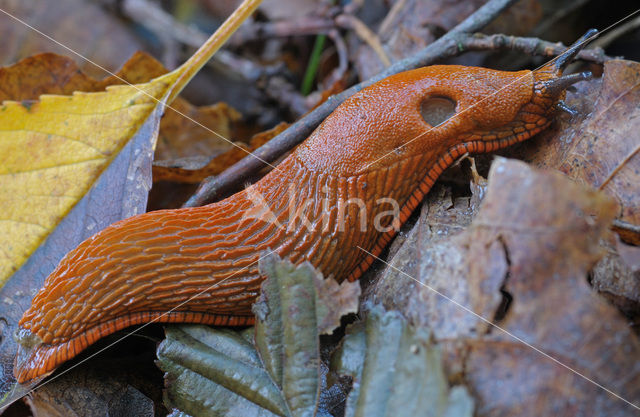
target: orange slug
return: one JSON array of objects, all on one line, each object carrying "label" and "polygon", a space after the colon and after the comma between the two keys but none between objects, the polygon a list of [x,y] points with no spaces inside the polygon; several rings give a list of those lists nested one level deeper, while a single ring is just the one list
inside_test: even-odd
[{"label": "orange slug", "polygon": [[[154,320],[168,323],[187,322],[229,326],[253,324],[251,308],[262,284],[257,262],[263,251],[272,250],[296,263],[307,260],[327,276],[355,281],[374,261],[360,247],[378,256],[444,170],[463,154],[490,152],[531,137],[547,127],[567,86],[591,76],[587,73],[562,76],[562,71],[582,46],[579,42],[556,60],[535,71],[507,72],[464,66],[430,66],[393,75],[357,93],[340,105],[324,122],[273,171],[251,186],[220,202],[201,207],[150,212],[119,221],[83,242],[61,260],[20,320],[16,338],[21,346],[13,370],[19,383],[44,376],[100,338],[124,328]],[[397,216],[389,214],[397,202]]]}]

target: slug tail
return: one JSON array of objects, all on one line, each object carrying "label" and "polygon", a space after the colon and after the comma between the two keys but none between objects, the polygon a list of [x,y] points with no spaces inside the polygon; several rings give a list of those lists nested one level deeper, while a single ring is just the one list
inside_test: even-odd
[{"label": "slug tail", "polygon": [[[96,341],[106,336],[133,325],[153,323],[193,323],[220,326],[249,326],[254,324],[255,319],[253,315],[242,316],[238,315],[226,315],[197,312],[176,311],[168,312],[145,312],[133,313],[110,320],[92,328],[73,338],[58,344],[51,344],[41,343],[36,345],[28,344],[19,344],[19,351],[14,366],[14,375],[20,384],[32,380],[45,377],[63,363],[73,358]],[[16,338],[32,339],[33,335],[28,331],[24,332]]]}]

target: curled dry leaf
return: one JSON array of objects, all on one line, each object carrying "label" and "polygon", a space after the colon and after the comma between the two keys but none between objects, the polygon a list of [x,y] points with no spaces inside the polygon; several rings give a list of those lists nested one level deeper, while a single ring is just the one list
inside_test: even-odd
[{"label": "curled dry leaf", "polygon": [[[491,168],[488,191],[476,218],[467,231],[434,243],[429,241],[429,224],[422,217],[411,232],[407,242],[389,263],[400,269],[388,268],[381,274],[367,298],[383,302],[387,307],[398,309],[414,323],[431,326],[436,339],[443,344],[450,379],[465,381],[478,400],[477,415],[603,415],[624,416],[634,411],[631,405],[611,395],[594,384],[517,340],[514,336],[542,351],[636,405],[640,404],[640,343],[619,312],[593,292],[587,282],[587,272],[604,253],[598,241],[605,236],[618,207],[604,194],[573,183],[557,173],[536,171],[519,162],[498,159]],[[513,336],[499,330],[461,306],[499,325]]]},{"label": "curled dry leaf", "polygon": [[248,146],[241,143],[236,143],[237,146],[232,146],[228,144],[225,151],[210,159],[211,152],[206,156],[195,158],[189,158],[175,159],[160,161],[155,161],[153,167],[153,175],[154,181],[170,181],[186,183],[198,183],[207,177],[217,175],[227,168],[248,155],[248,153],[267,143],[270,139],[276,136],[290,126],[286,123],[281,123],[273,128],[257,134],[252,137]]},{"label": "curled dry leaf", "polygon": [[321,300],[316,306],[316,311],[318,319],[318,333],[321,335],[330,334],[341,325],[341,317],[351,313],[357,313],[359,305],[359,298],[361,291],[360,285],[358,281],[351,282],[345,281],[338,283],[334,278],[324,279],[320,273],[316,272],[313,276],[313,280],[316,290],[317,297]]}]

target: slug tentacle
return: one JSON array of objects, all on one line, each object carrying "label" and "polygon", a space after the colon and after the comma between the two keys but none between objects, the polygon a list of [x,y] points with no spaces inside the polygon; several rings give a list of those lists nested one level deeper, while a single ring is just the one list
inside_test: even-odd
[{"label": "slug tentacle", "polygon": [[578,82],[591,79],[592,77],[592,73],[588,71],[568,75],[564,75],[560,77],[554,78],[547,80],[541,81],[538,87],[542,90],[545,90],[549,94],[555,95],[559,95],[565,91],[568,87]]},{"label": "slug tentacle", "polygon": [[586,73],[563,77],[561,72],[581,46],[574,46],[562,57],[536,71],[507,72],[460,66],[432,66],[402,73],[384,79],[346,100],[275,170],[250,187],[222,201],[202,207],[151,212],[117,222],[88,239],[66,255],[45,282],[21,320],[17,338],[21,346],[13,372],[20,383],[45,375],[102,337],[131,325],[151,322],[192,322],[219,325],[247,325],[253,322],[251,307],[262,281],[256,262],[264,251],[272,250],[296,263],[307,260],[324,274],[340,280],[360,278],[420,203],[441,173],[463,154],[490,152],[529,138],[549,125],[567,86],[589,77]]},{"label": "slug tentacle", "polygon": [[590,29],[582,36],[566,51],[555,59],[551,61],[550,65],[552,66],[557,73],[561,73],[573,60],[579,52],[582,49],[593,39],[595,38],[598,33],[598,29]]}]

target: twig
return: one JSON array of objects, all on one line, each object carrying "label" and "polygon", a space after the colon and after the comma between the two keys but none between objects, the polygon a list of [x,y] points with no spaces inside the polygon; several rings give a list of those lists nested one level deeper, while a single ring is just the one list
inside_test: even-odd
[{"label": "twig", "polygon": [[237,31],[230,40],[229,45],[235,46],[239,46],[251,41],[261,40],[265,38],[326,34],[331,30],[336,28],[336,24],[333,19],[314,17],[303,17],[294,21],[270,22],[252,22],[245,25]]},{"label": "twig", "polygon": [[353,15],[342,14],[336,17],[336,23],[343,28],[353,30],[360,39],[370,46],[377,55],[386,68],[391,64],[391,63],[386,53],[378,36],[367,27],[363,22]]},{"label": "twig", "polygon": [[265,94],[270,98],[276,101],[287,109],[291,113],[293,117],[299,117],[306,113],[311,108],[311,104],[307,100],[295,87],[280,76],[276,76],[267,78],[266,83],[262,89]]},{"label": "twig", "polygon": [[343,12],[349,14],[356,14],[356,12],[362,9],[362,8],[365,4],[365,0],[352,0],[343,7]]},{"label": "twig", "polygon": [[332,70],[332,72],[326,77],[324,85],[331,86],[343,78],[348,68],[348,58],[346,45],[338,30],[335,29],[328,32],[328,36],[334,44],[338,58],[338,66]]},{"label": "twig", "polygon": [[[568,48],[560,43],[555,43],[543,40],[533,37],[519,37],[500,34],[489,35],[475,34],[473,36],[469,36],[460,42],[460,47],[461,51],[474,51],[507,50],[519,51],[529,55],[536,55],[546,57],[554,57],[561,54]],[[599,48],[582,49],[578,54],[577,58],[582,60],[601,64],[614,58],[605,55],[603,49]]]},{"label": "twig", "polygon": [[613,227],[619,229],[626,231],[628,233],[633,234],[637,236],[640,236],[640,225],[635,225],[619,219],[614,219],[613,222]]},{"label": "twig", "polygon": [[393,4],[393,6],[380,25],[378,32],[380,34],[384,34],[390,31],[391,25],[395,22],[397,17],[404,8],[405,8],[407,0],[399,0]]},{"label": "twig", "polygon": [[518,0],[491,0],[484,5],[445,35],[412,56],[396,62],[377,75],[342,92],[331,97],[321,105],[291,126],[285,131],[255,151],[253,155],[248,156],[234,165],[218,176],[204,181],[190,199],[186,202],[185,206],[199,206],[218,198],[241,185],[254,173],[264,167],[262,160],[272,162],[285,152],[304,140],[339,104],[352,95],[382,79],[405,70],[412,69],[427,65],[444,56],[452,56],[458,53],[459,42],[463,35],[475,32],[481,29],[493,20],[505,9]]},{"label": "twig", "polygon": [[[208,35],[199,29],[184,24],[175,20],[173,16],[161,9],[159,5],[148,0],[123,0],[121,6],[122,13],[154,33],[169,50],[176,41],[190,47],[197,48],[207,40]],[[238,56],[226,50],[219,50],[208,64],[236,78],[240,77],[246,81],[253,82],[264,76],[268,76],[280,71],[282,66],[263,67],[256,64],[252,61]],[[168,60],[178,61],[175,57]],[[167,64],[167,57],[163,60]],[[175,66],[169,63],[169,67]]]}]

